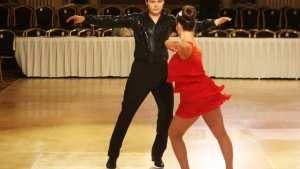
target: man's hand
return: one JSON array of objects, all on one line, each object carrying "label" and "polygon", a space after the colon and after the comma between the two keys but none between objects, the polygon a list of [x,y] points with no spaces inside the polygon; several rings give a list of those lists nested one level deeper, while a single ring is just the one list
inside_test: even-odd
[{"label": "man's hand", "polygon": [[66,20],[66,23],[71,22],[69,21],[74,20],[74,24],[78,24],[81,23],[86,19],[84,18],[86,17],[82,16],[75,15],[70,17]]},{"label": "man's hand", "polygon": [[227,17],[223,17],[216,19],[214,22],[216,26],[218,26],[224,23],[224,22],[231,21],[231,18]]}]

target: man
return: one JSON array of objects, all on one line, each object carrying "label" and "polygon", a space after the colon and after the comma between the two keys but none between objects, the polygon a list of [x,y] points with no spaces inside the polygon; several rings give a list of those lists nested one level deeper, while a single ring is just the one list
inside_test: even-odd
[{"label": "man", "polygon": [[[99,27],[113,28],[114,27],[124,27],[131,28],[134,32],[135,44],[134,61],[132,65],[131,71],[126,84],[122,105],[122,109],[117,120],[110,142],[108,153],[109,158],[106,164],[106,167],[112,169],[116,168],[117,158],[119,157],[121,146],[129,126],[137,110],[149,93],[151,92],[157,104],[158,110],[158,117],[157,122],[156,135],[152,149],[151,155],[156,167],[165,167],[162,158],[163,154],[167,146],[168,136],[168,129],[173,117],[173,110],[174,100],[173,87],[171,83],[166,83],[168,59],[168,51],[164,44],[171,34],[176,31],[176,22],[174,16],[163,13],[164,0],[144,0],[148,8],[146,12],[117,16],[109,16],[105,15],[99,16],[73,16],[67,19],[67,23],[73,19],[75,24],[84,22],[95,25]],[[200,23],[199,29],[202,29],[223,23],[227,19],[221,18],[218,20],[207,20]]]}]

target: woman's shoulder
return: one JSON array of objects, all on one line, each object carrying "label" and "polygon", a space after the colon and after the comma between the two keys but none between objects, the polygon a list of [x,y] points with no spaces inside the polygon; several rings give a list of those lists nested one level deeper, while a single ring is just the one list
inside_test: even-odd
[{"label": "woman's shoulder", "polygon": [[195,42],[191,41],[187,41],[187,43],[189,43],[192,47],[194,52],[194,50],[196,50],[200,52],[201,54],[202,50],[199,44]]}]

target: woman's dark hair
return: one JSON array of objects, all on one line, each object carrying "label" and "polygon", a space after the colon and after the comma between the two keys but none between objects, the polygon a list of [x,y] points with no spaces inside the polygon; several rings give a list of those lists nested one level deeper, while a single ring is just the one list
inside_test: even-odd
[{"label": "woman's dark hair", "polygon": [[177,24],[178,22],[182,25],[184,30],[189,31],[193,31],[195,25],[196,17],[196,10],[193,6],[187,5],[185,6],[184,6],[180,12],[176,15],[176,20]]}]

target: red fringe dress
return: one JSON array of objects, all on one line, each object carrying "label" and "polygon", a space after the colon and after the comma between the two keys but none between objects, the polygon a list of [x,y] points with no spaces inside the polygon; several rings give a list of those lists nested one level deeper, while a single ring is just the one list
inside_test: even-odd
[{"label": "red fringe dress", "polygon": [[218,87],[205,73],[202,62],[202,54],[192,42],[188,42],[192,47],[193,50],[191,55],[188,59],[182,60],[179,56],[177,52],[173,55],[169,62],[168,71],[168,75],[167,82],[175,82],[174,87],[174,93],[180,93],[180,103],[177,110],[175,114],[180,117],[185,118],[190,118],[198,116],[217,108],[226,101],[230,99],[231,95],[225,94],[221,94],[221,92],[224,88],[224,85]]}]

